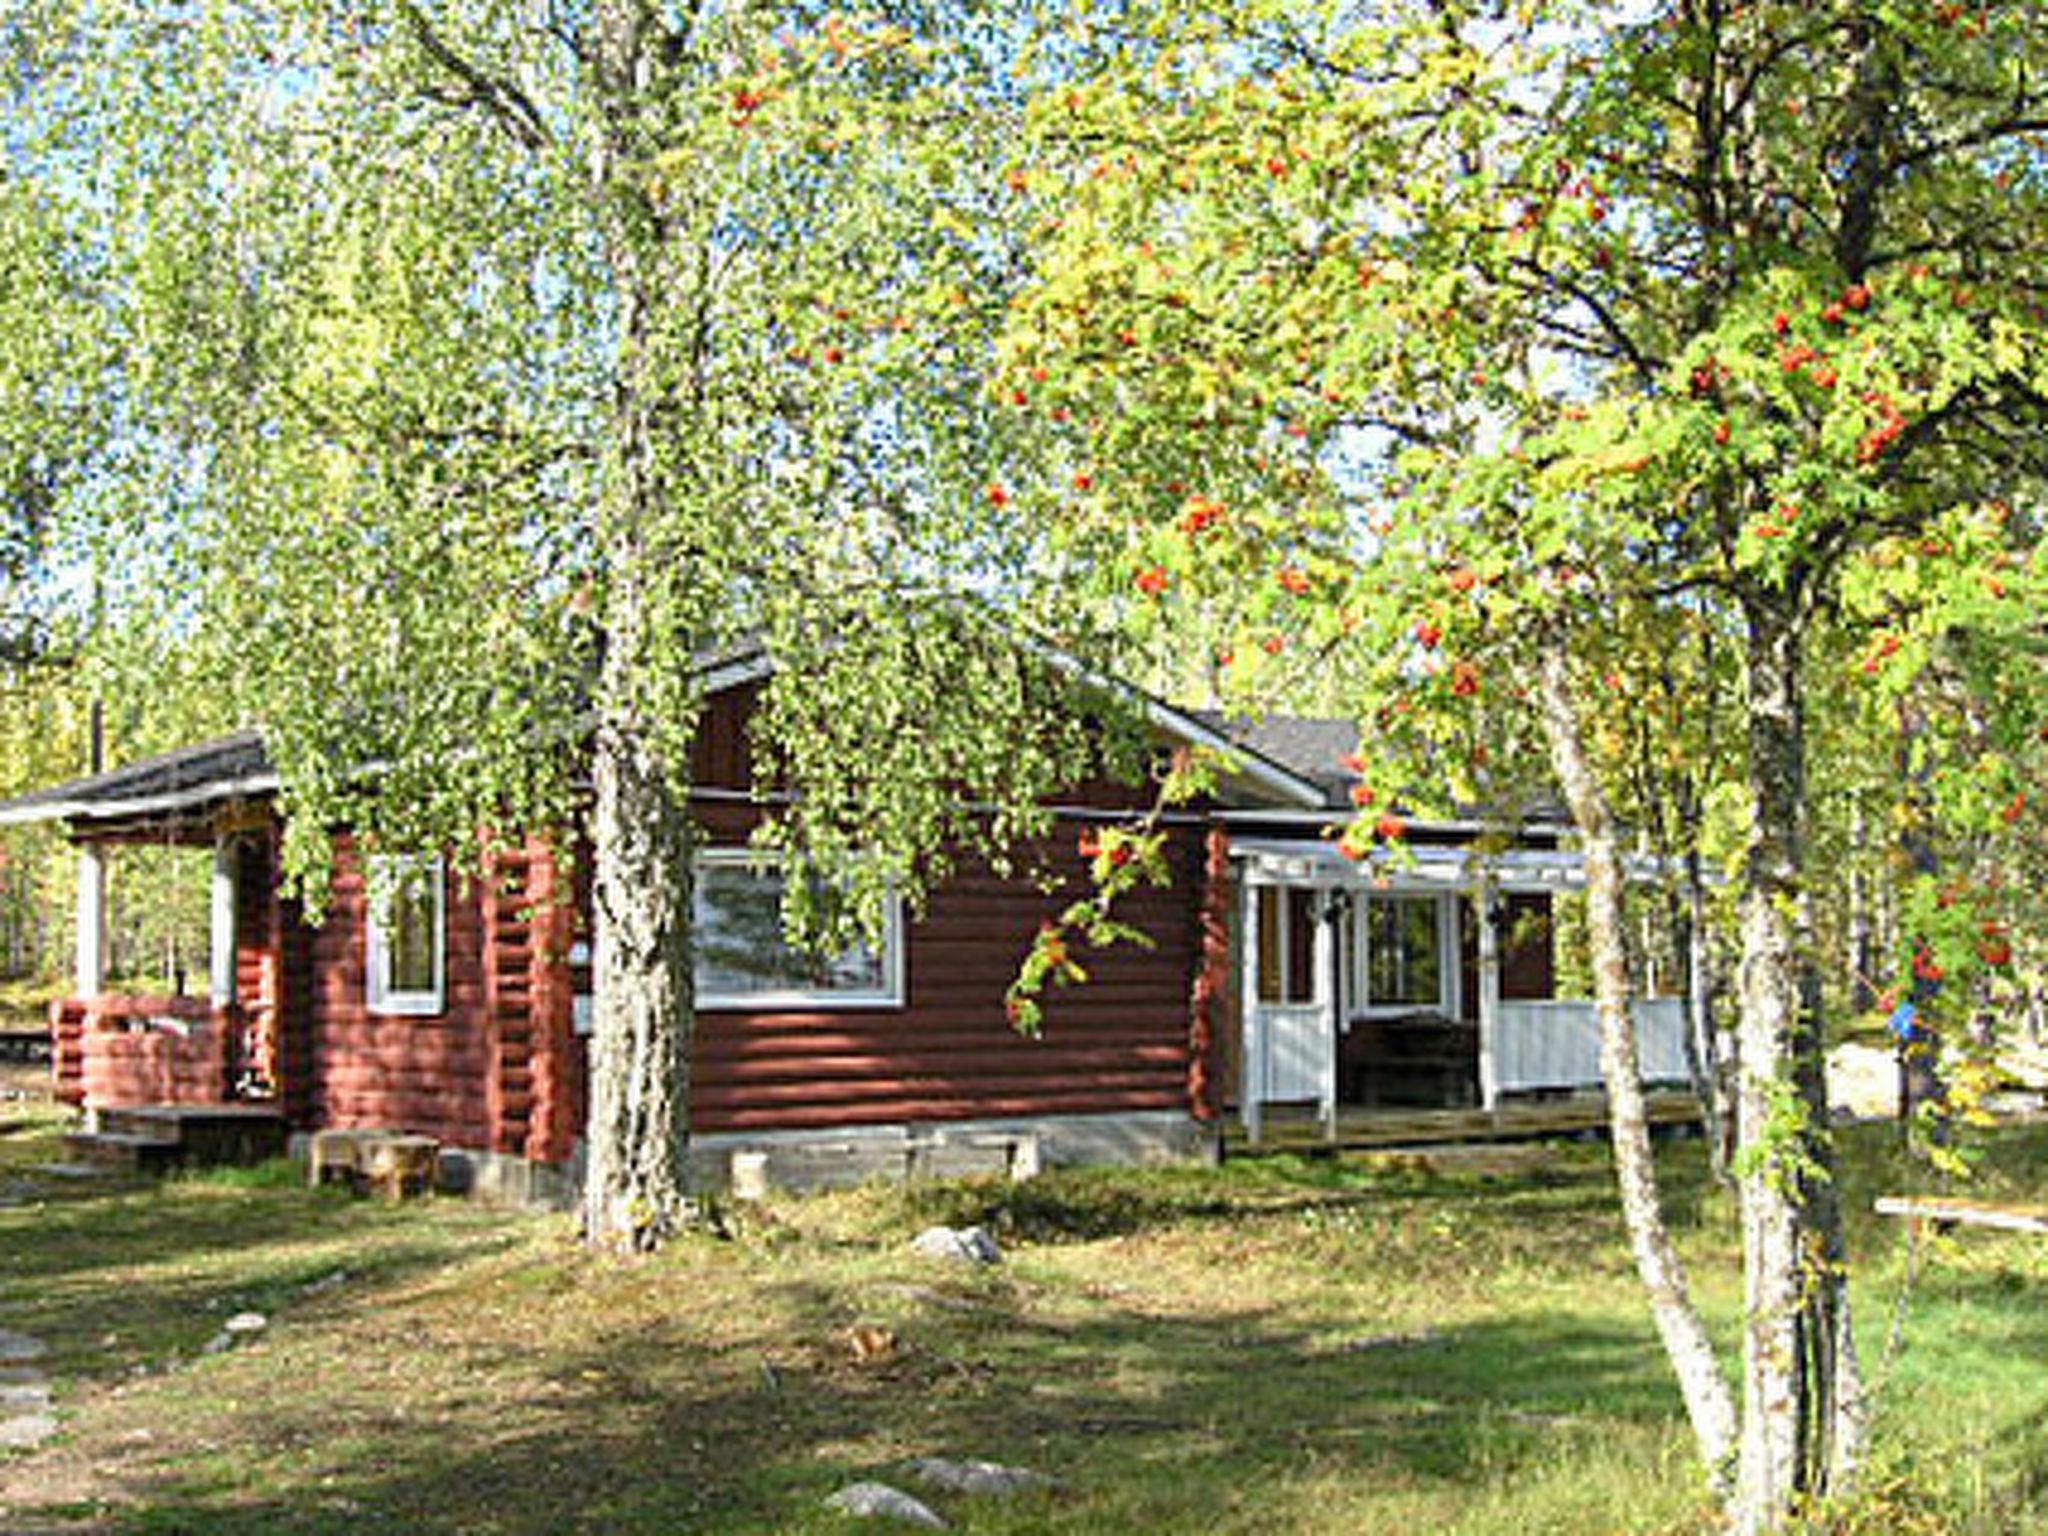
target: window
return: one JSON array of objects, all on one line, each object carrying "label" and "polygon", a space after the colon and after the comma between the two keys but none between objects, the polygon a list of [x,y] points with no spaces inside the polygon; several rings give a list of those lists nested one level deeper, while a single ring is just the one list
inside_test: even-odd
[{"label": "window", "polygon": [[881,946],[858,942],[839,952],[820,952],[792,946],[786,936],[783,908],[785,884],[777,863],[746,850],[713,850],[700,855],[694,897],[697,1002],[704,1008],[745,1008],[796,1005],[816,1007],[901,1006],[904,991],[900,908],[892,901]]},{"label": "window", "polygon": [[440,858],[376,857],[370,863],[367,962],[367,1003],[372,1012],[407,1015],[436,1015],[444,1010],[445,876]]},{"label": "window", "polygon": [[1450,925],[1446,922],[1446,902],[1438,896],[1371,896],[1362,903],[1359,1003],[1367,1010],[1434,1009],[1449,1015],[1455,1010],[1450,985],[1453,968],[1446,956]]}]

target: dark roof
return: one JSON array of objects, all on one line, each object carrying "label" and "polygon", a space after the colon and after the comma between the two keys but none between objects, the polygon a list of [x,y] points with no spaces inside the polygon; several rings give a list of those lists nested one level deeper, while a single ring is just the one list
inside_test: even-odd
[{"label": "dark roof", "polygon": [[[1253,721],[1205,710],[1191,712],[1195,718],[1237,747],[1260,756],[1313,785],[1325,795],[1325,808],[1352,814],[1350,791],[1359,776],[1343,761],[1357,752],[1361,736],[1356,722],[1346,719],[1272,715]],[[1502,806],[1458,806],[1453,823],[1506,821],[1527,825],[1568,826],[1571,818],[1561,799],[1541,794],[1504,818]]]},{"label": "dark roof", "polygon": [[0,825],[68,818],[90,820],[186,809],[276,788],[277,779],[258,732],[251,730],[203,742],[0,802]]},{"label": "dark roof", "polygon": [[1237,747],[1252,752],[1317,787],[1330,807],[1349,806],[1349,788],[1357,777],[1342,761],[1357,751],[1359,736],[1357,724],[1351,720],[1273,715],[1253,721],[1230,717],[1216,711],[1191,711],[1194,717]]}]

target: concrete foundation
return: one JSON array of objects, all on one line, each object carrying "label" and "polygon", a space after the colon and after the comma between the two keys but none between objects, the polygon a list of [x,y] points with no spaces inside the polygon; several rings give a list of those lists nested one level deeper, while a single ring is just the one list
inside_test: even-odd
[{"label": "concrete foundation", "polygon": [[[941,1124],[860,1126],[830,1130],[714,1134],[690,1139],[686,1176],[691,1192],[755,1200],[772,1190],[795,1192],[848,1187],[865,1182],[991,1176],[1025,1180],[1045,1168],[1082,1165],[1152,1165],[1217,1159],[1221,1145],[1216,1129],[1177,1112],[979,1120]],[[439,1154],[436,1188],[441,1192],[502,1204],[568,1210],[576,1205],[584,1169],[581,1141],[569,1162],[550,1164],[476,1149],[444,1147]],[[291,1138],[290,1155],[303,1161],[309,1154],[309,1137],[299,1132]]]}]

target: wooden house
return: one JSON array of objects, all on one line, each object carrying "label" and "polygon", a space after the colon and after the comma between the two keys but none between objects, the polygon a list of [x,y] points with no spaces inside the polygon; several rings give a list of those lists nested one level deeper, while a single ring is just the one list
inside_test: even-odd
[{"label": "wooden house", "polygon": [[[1005,1021],[1004,992],[1032,932],[1064,899],[1031,879],[969,868],[935,891],[923,915],[895,914],[883,942],[824,957],[793,951],[781,938],[779,873],[745,848],[761,807],[749,782],[744,730],[761,673],[724,670],[694,748],[692,809],[705,835],[696,881],[698,1023],[690,1098],[692,1178],[716,1186],[737,1170],[795,1184],[910,1172],[1212,1155],[1227,1120],[1256,1141],[1276,1114],[1313,1115],[1333,1133],[1341,1115],[1445,1104],[1484,1107],[1598,1083],[1591,1006],[1552,997],[1551,899],[1580,875],[1556,828],[1530,827],[1514,848],[1479,853],[1476,824],[1415,825],[1412,861],[1357,863],[1339,854],[1333,835],[1348,819],[1350,725],[1272,719],[1251,730],[1147,702],[1150,725],[1163,742],[1228,747],[1235,766],[1211,801],[1167,817],[1172,885],[1140,893],[1123,912],[1155,941],[1089,956],[1090,982],[1050,994],[1042,1038],[1020,1038]],[[473,878],[434,858],[365,863],[341,834],[331,903],[317,927],[279,890],[277,782],[257,735],[245,732],[0,804],[0,824],[60,819],[79,850],[77,984],[51,1011],[56,1092],[94,1124],[141,1105],[273,1115],[296,1136],[333,1128],[383,1128],[435,1137],[456,1177],[516,1197],[567,1199],[579,1170],[589,1001],[588,898],[538,839]],[[141,841],[211,850],[211,965],[205,998],[113,996],[105,986],[104,861]],[[1084,833],[1144,808],[1149,791],[1093,783],[1061,798],[1048,837],[1019,853],[1017,867],[1082,880]],[[1644,1007],[1646,1077],[1685,1078],[1683,1010],[1665,1001]]]}]

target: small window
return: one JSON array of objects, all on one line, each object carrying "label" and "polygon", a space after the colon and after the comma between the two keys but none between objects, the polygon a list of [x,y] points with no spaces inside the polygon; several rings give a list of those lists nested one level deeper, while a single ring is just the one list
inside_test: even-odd
[{"label": "small window", "polygon": [[1369,1009],[1448,1008],[1448,997],[1442,901],[1435,897],[1370,896],[1364,903],[1364,954],[1362,1004]]},{"label": "small window", "polygon": [[371,860],[367,969],[367,1003],[371,1011],[385,1014],[432,1015],[444,1010],[445,874],[440,858],[380,857]]},{"label": "small window", "polygon": [[774,861],[741,849],[700,854],[694,896],[697,1003],[705,1008],[901,1006],[904,991],[900,908],[892,901],[882,944],[856,943],[836,953],[794,947],[787,939],[783,909],[784,873]]}]

